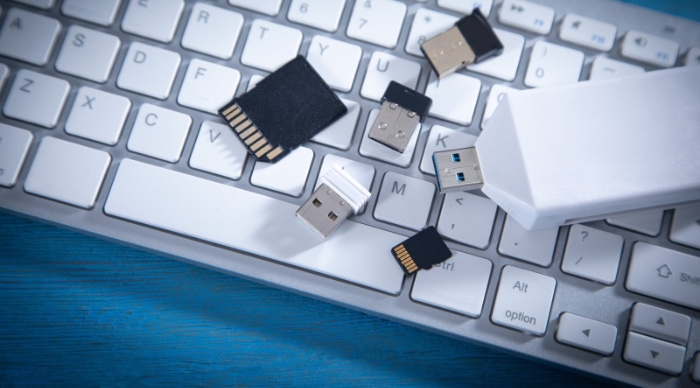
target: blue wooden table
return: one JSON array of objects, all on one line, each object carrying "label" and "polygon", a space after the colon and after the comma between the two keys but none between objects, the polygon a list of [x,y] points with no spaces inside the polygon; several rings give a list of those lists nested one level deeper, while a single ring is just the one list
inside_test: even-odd
[{"label": "blue wooden table", "polygon": [[[350,385],[432,386],[499,385],[589,385],[599,383],[578,375],[324,303],[44,224],[0,212],[0,386],[51,385],[207,385],[211,386]],[[700,1],[637,0],[633,3],[700,20]]]}]

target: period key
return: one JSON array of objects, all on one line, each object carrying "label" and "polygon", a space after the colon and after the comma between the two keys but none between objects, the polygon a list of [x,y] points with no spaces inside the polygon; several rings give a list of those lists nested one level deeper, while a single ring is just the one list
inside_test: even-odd
[{"label": "period key", "polygon": [[511,266],[505,266],[502,271],[495,302],[491,315],[491,320],[496,324],[525,332],[537,336],[542,336],[546,331],[557,281],[554,278],[530,271]]}]

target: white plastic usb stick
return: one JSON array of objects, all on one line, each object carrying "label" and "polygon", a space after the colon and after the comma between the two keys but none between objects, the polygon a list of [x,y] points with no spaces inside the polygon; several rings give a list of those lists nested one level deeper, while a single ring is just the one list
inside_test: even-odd
[{"label": "white plastic usb stick", "polygon": [[602,81],[588,81],[568,86],[527,90],[505,95],[473,147],[435,153],[433,158],[441,192],[461,191],[479,188],[525,228],[535,229],[594,220],[643,209],[667,209],[678,204],[700,200],[700,69],[689,67],[651,71],[640,75]]},{"label": "white plastic usb stick", "polygon": [[296,212],[297,217],[321,237],[325,239],[343,222],[352,214],[362,211],[371,194],[358,182],[350,175],[337,165],[333,165],[327,173],[321,177],[319,186],[310,197]]}]

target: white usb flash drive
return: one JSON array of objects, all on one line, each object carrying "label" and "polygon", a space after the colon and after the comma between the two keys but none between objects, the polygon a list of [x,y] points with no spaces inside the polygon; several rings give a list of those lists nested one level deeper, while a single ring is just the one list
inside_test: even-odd
[{"label": "white usb flash drive", "polygon": [[588,81],[566,86],[527,90],[505,95],[473,148],[435,153],[433,158],[441,192],[481,188],[483,192],[527,229],[535,229],[606,218],[612,215],[653,208],[666,209],[685,202],[700,201],[700,68],[685,67],[651,72],[645,74],[602,81]]}]

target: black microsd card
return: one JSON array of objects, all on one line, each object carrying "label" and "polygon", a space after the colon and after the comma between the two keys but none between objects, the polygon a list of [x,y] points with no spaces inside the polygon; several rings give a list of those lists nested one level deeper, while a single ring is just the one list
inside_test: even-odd
[{"label": "black microsd card", "polygon": [[430,226],[406,240],[392,249],[392,253],[394,257],[406,273],[410,274],[420,269],[430,269],[434,265],[443,262],[452,256],[451,250],[447,247],[442,238],[434,227]]},{"label": "black microsd card", "polygon": [[259,160],[267,162],[275,162],[347,112],[347,108],[302,55],[297,57],[263,79],[250,91],[236,98],[219,110],[220,114],[251,153]]}]

